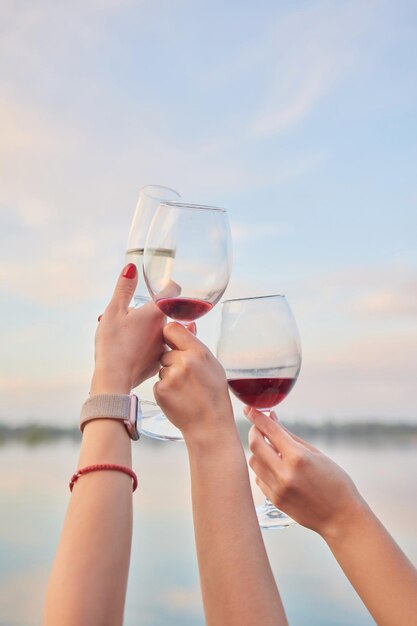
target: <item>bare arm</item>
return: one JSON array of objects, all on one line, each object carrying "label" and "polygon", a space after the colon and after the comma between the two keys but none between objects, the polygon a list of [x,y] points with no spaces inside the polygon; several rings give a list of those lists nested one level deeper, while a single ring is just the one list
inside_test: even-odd
[{"label": "bare arm", "polygon": [[[132,481],[129,476],[116,472],[95,472],[83,476],[76,483],[69,504],[48,588],[45,609],[45,626],[73,626],[122,625],[130,553],[132,526]],[[84,432],[79,467],[97,463],[114,463],[131,467],[131,444],[123,425],[114,421],[97,420],[86,425]]]},{"label": "bare arm", "polygon": [[[44,626],[117,626],[122,625],[129,564],[132,532],[132,479],[124,474],[112,471],[98,471],[84,475],[76,482],[70,500],[46,595]],[[120,276],[114,295],[102,318],[96,336],[96,362],[90,394],[128,394],[132,388],[155,371],[163,348],[161,328],[163,317],[152,303],[139,310],[127,309],[137,282],[135,272],[133,277]],[[131,467],[131,443],[123,424],[117,421],[99,419],[87,423],[84,430],[78,468],[97,463],[111,463]]]},{"label": "bare arm", "polygon": [[[414,626],[417,622],[417,571],[381,523],[364,502],[356,512],[352,511],[352,518],[337,529],[328,530],[323,536],[346,575],[379,626]],[[354,510],[356,504],[351,503]]]},{"label": "bare arm", "polygon": [[193,515],[201,584],[207,623],[208,626],[251,626],[258,622],[267,626],[274,626],[287,624],[284,612],[265,550],[253,504],[245,458],[237,433],[228,433],[219,429],[211,441],[206,441],[203,448],[189,439],[187,443],[189,454],[192,486]]},{"label": "bare arm", "polygon": [[[250,445],[253,455],[249,461],[256,474],[258,484],[271,501],[301,524],[319,533],[326,541],[346,575],[379,626],[415,626],[417,611],[417,571],[360,495],[348,475],[336,464],[314,447],[293,435],[277,422],[254,410],[248,411],[248,416],[254,424],[250,434]],[[271,445],[266,442],[264,436],[268,439]]]},{"label": "bare arm", "polygon": [[188,449],[191,475],[194,525],[201,584],[207,626],[252,626],[258,622],[264,626],[286,625],[287,621],[266,553],[254,508],[245,456],[234,421],[224,371],[206,347],[179,324],[170,324],[164,328],[164,338],[173,350],[162,356],[161,380],[155,387],[158,402],[173,423],[181,429]]}]

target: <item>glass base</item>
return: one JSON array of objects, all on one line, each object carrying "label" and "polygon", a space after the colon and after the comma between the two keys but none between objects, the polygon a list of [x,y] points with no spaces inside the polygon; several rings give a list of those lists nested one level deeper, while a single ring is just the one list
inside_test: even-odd
[{"label": "glass base", "polygon": [[280,529],[287,528],[297,523],[293,519],[275,507],[269,499],[266,499],[263,503],[256,508],[258,518],[260,527],[267,530]]},{"label": "glass base", "polygon": [[159,440],[176,441],[184,441],[181,431],[170,422],[165,416],[158,405],[152,401],[141,400],[142,418],[140,433],[148,437]]}]

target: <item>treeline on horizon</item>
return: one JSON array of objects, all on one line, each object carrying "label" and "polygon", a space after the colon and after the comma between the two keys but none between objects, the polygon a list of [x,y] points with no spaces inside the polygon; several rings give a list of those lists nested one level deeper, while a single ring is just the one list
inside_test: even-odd
[{"label": "treeline on horizon", "polygon": [[[404,422],[354,421],[335,422],[330,420],[323,422],[314,423],[301,420],[289,420],[284,423],[293,433],[309,441],[320,440],[328,442],[337,441],[352,441],[368,443],[391,440],[417,443],[417,421],[413,423]],[[49,443],[65,440],[76,443],[81,440],[81,433],[77,427],[63,427],[33,423],[23,425],[13,426],[0,422],[0,445],[5,445],[9,443],[19,443],[27,445],[35,445]],[[251,424],[246,420],[237,420],[238,429],[243,443],[247,445],[247,437]],[[142,441],[148,444],[159,443],[144,436]]]}]

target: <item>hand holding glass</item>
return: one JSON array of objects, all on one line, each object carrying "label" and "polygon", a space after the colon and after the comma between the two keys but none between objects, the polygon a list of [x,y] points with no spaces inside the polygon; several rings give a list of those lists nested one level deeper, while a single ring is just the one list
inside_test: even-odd
[{"label": "hand holding glass", "polygon": [[[144,276],[149,291],[157,306],[171,319],[188,325],[208,312],[221,298],[229,282],[232,261],[230,229],[226,211],[221,208],[175,202],[166,202],[159,206],[150,226],[145,246],[144,259]],[[143,432],[149,436],[161,439],[182,439],[178,430],[167,420],[156,420],[152,423],[146,419]]]}]

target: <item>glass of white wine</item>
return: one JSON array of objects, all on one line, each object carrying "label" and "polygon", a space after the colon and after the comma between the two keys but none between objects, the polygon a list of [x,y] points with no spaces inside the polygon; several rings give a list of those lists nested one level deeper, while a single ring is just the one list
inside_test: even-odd
[{"label": "glass of white wine", "polygon": [[[139,197],[133,217],[128,237],[126,253],[126,263],[133,263],[137,266],[138,274],[138,284],[133,299],[132,306],[138,307],[150,300],[149,294],[143,278],[143,259],[145,243],[150,225],[158,207],[162,202],[169,201],[177,201],[181,198],[180,194],[171,188],[157,185],[146,185],[140,189]],[[162,254],[169,252],[161,250]],[[166,265],[163,261],[162,266]]]},{"label": "glass of white wine", "polygon": [[[151,299],[143,277],[143,261],[145,242],[150,225],[159,205],[167,200],[178,201],[181,197],[178,192],[168,187],[157,185],[147,185],[141,188],[138,200],[132,220],[127,242],[126,257],[126,263],[135,263],[138,273],[138,282],[131,305],[136,308],[140,307]],[[136,392],[141,399],[142,421],[142,432],[145,424],[154,420],[161,421],[166,421],[159,407],[154,401],[152,389],[157,377],[145,382]],[[179,432],[173,433],[173,437],[182,438]],[[143,396],[152,397],[152,400],[144,400]]]}]

